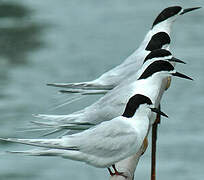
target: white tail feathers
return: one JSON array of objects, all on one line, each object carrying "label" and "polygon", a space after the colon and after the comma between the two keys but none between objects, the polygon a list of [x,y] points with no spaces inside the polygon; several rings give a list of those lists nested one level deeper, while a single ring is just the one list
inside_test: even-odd
[{"label": "white tail feathers", "polygon": [[57,121],[68,120],[69,121],[70,119],[70,121],[74,118],[72,116],[68,115],[54,115],[40,114],[36,114],[32,116],[35,116],[33,117],[39,118],[45,120]]},{"label": "white tail feathers", "polygon": [[77,88],[81,87],[82,88],[88,86],[86,84],[89,82],[82,82],[80,83],[50,83],[46,85],[56,87],[71,88]]},{"label": "white tail feathers", "polygon": [[[46,136],[54,133],[58,133],[66,131],[66,133],[70,130],[78,130],[80,131],[88,129],[96,124],[81,121],[81,117],[82,118],[84,117],[79,113],[74,113],[76,114],[64,115],[49,115],[43,114],[33,115],[36,117],[45,120],[44,122],[36,121],[32,121],[30,122],[34,124],[34,126],[28,128],[28,131],[45,131],[46,133],[42,136]],[[47,130],[48,132],[46,132]]]},{"label": "white tail feathers", "polygon": [[105,94],[109,91],[107,90],[90,90],[76,89],[70,89],[66,90],[60,90],[59,92],[67,94],[72,94],[87,95],[94,95]]},{"label": "white tail feathers", "polygon": [[83,161],[84,157],[83,153],[82,153],[78,151],[67,150],[59,149],[48,149],[40,148],[38,149],[34,149],[22,151],[8,151],[5,153],[20,154],[18,155],[33,156],[58,156],[64,158],[80,161]]},{"label": "white tail feathers", "polygon": [[65,152],[65,150],[57,149],[30,149],[32,150],[18,151],[7,151],[6,153],[18,154],[22,155],[33,156],[63,156]]},{"label": "white tail feathers", "polygon": [[94,82],[96,81],[89,81],[91,82],[87,82],[73,83],[53,83],[47,84],[48,86],[59,87],[73,89],[89,90],[111,90],[111,89],[115,87],[113,86],[108,85],[104,85]]},{"label": "white tail feathers", "polygon": [[[91,127],[95,126],[97,124],[94,124],[87,122],[88,123],[84,122],[70,122],[64,123],[60,124],[62,123],[52,122],[44,122],[32,121],[32,123],[36,125],[41,127],[43,131],[44,130],[47,130],[42,128],[46,128],[51,129],[49,128],[57,129],[61,129],[78,130],[85,130],[90,128]],[[35,127],[31,128],[29,128],[29,130],[30,132],[33,128],[34,132],[37,128]],[[38,128],[39,129],[40,131],[40,128]]]},{"label": "white tail feathers", "polygon": [[[70,150],[76,150],[74,151],[80,150],[75,146],[71,146],[67,144],[69,143],[64,141],[64,139],[23,139],[9,138],[3,139],[5,138],[0,138],[0,140],[11,142],[13,142],[23,144],[34,146],[40,147],[51,148],[61,149]],[[67,139],[65,140],[67,141]]]}]

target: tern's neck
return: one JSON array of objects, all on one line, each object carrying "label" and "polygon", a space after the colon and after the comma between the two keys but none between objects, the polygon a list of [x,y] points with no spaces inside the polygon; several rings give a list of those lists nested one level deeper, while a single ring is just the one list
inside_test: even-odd
[{"label": "tern's neck", "polygon": [[138,134],[142,135],[141,136],[141,137],[145,137],[148,133],[147,128],[148,130],[151,123],[150,121],[152,113],[151,110],[147,107],[142,108],[140,107],[135,113],[132,119],[131,119],[133,127],[137,129]]},{"label": "tern's neck", "polygon": [[170,35],[173,22],[173,21],[174,20],[171,19],[161,22],[153,27],[151,30],[151,31],[153,35],[159,32],[165,32],[169,35]]},{"label": "tern's neck", "polygon": [[137,87],[134,93],[143,93],[145,96],[150,97],[151,100],[153,104],[157,103],[157,101],[161,98],[159,97],[161,93],[160,93],[162,85],[162,82],[164,78],[163,77],[156,74],[154,74],[146,79],[141,79],[138,81],[137,82],[136,87]]},{"label": "tern's neck", "polygon": [[168,78],[168,76],[169,75],[160,73],[156,73],[154,74],[149,78],[148,79],[151,84],[156,86],[161,87],[161,85],[166,78]]},{"label": "tern's neck", "polygon": [[154,102],[153,100],[155,107],[158,107],[161,99],[163,95],[164,91],[166,87],[167,79],[169,76],[166,74],[162,74],[156,73],[158,74],[154,74],[152,78],[152,82],[155,82],[155,86],[153,83],[152,86],[156,90],[152,91],[152,97],[154,97]]},{"label": "tern's neck", "polygon": [[[140,45],[139,49],[142,50],[140,49],[145,49],[151,39],[151,37],[155,34],[159,33],[160,32],[164,32],[168,34],[170,36],[172,24],[173,22],[173,20],[167,20],[165,21],[160,23],[156,25],[151,29],[149,30],[144,39]],[[167,49],[170,47],[164,47],[163,48]]]},{"label": "tern's neck", "polygon": [[[136,111],[133,117],[134,118],[135,118],[138,117],[136,118],[143,116],[147,116],[149,119],[151,115],[151,109],[148,107],[147,107],[146,103],[145,105],[140,105],[140,106]],[[139,121],[141,121],[140,119]]]}]

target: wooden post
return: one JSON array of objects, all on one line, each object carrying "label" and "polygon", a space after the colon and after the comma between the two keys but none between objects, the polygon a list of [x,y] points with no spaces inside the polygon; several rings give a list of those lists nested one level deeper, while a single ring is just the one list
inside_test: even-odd
[{"label": "wooden post", "polygon": [[[157,133],[157,129],[159,122],[160,124],[161,117],[158,113],[156,119],[156,120],[154,124],[153,123],[152,132],[152,147],[151,158],[152,156],[151,163],[151,180],[156,180],[156,149]],[[160,105],[159,108],[160,110]]]}]

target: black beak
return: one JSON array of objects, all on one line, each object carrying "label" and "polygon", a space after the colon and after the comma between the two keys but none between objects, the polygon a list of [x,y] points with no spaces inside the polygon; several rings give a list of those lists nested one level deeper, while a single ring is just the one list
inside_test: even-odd
[{"label": "black beak", "polygon": [[172,73],[173,76],[177,76],[178,77],[187,79],[192,80],[193,80],[193,79],[185,75],[178,72],[174,73]]},{"label": "black beak", "polygon": [[160,115],[168,118],[168,116],[164,113],[161,111],[159,110],[161,109],[154,108],[150,108],[152,111]]},{"label": "black beak", "polygon": [[174,57],[170,58],[172,59],[168,59],[168,61],[173,62],[181,63],[186,64],[185,62],[181,60]]},{"label": "black beak", "polygon": [[188,12],[198,9],[202,8],[200,7],[193,7],[195,8],[190,8],[184,9],[182,13],[179,15],[182,15]]}]

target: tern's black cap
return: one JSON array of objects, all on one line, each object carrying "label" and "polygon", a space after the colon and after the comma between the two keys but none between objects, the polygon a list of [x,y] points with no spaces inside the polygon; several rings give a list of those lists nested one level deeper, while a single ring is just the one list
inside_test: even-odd
[{"label": "tern's black cap", "polygon": [[157,60],[159,61],[155,61],[149,65],[138,79],[138,80],[141,79],[145,79],[149,77],[155,73],[163,71],[173,71],[174,69],[174,68],[169,62],[161,60]]},{"label": "tern's black cap", "polygon": [[141,104],[147,104],[151,105],[152,103],[152,101],[146,96],[139,94],[135,94],[137,95],[132,96],[129,100],[127,104],[124,112],[122,116],[129,118],[134,116],[135,113],[138,108]]},{"label": "tern's black cap", "polygon": [[169,18],[177,14],[181,11],[182,8],[179,6],[171,6],[173,7],[169,7],[163,10],[157,17],[154,22],[152,26],[153,27],[157,24],[163,21],[164,21]]},{"label": "tern's black cap", "polygon": [[155,49],[160,49],[165,45],[166,45],[170,44],[171,40],[169,36],[166,32],[159,32],[155,34],[154,34],[146,47],[145,50],[150,51],[157,50]]},{"label": "tern's black cap", "polygon": [[151,51],[146,57],[143,63],[150,59],[156,58],[165,57],[172,55],[168,50],[162,49],[158,49]]}]

